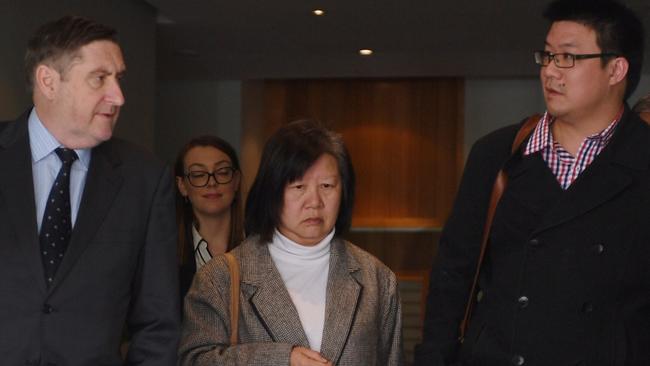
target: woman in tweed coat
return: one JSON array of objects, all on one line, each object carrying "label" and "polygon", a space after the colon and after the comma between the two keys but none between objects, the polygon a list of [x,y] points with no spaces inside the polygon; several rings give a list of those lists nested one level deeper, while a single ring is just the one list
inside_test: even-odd
[{"label": "woman in tweed coat", "polygon": [[238,345],[230,345],[230,276],[224,257],[217,256],[199,271],[185,300],[183,332],[179,353],[181,365],[376,365],[402,365],[401,311],[395,276],[389,269],[375,258],[340,237],[350,226],[354,196],[354,173],[349,156],[339,136],[311,121],[297,121],[280,128],[266,144],[258,173],[248,198],[245,225],[249,238],[232,251],[241,268],[239,334]]}]

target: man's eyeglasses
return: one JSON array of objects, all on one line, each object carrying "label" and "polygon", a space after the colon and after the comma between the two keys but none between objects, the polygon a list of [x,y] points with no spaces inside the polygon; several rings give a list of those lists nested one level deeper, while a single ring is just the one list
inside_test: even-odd
[{"label": "man's eyeglasses", "polygon": [[549,65],[552,60],[558,68],[571,68],[575,65],[575,61],[584,59],[597,58],[618,57],[618,55],[613,53],[584,54],[558,53],[553,53],[546,51],[539,50],[534,52],[535,63],[541,66],[545,66]]},{"label": "man's eyeglasses", "polygon": [[226,184],[231,182],[234,176],[234,172],[237,171],[232,167],[224,167],[220,168],[213,172],[201,171],[191,171],[185,175],[191,185],[198,188],[208,186],[211,176],[217,184]]}]

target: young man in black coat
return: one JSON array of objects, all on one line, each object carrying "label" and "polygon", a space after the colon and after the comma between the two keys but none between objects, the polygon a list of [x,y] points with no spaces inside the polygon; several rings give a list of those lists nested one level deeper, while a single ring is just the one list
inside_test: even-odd
[{"label": "young man in black coat", "polygon": [[[550,4],[545,13],[550,25],[543,48],[535,53],[547,110],[518,150],[511,156],[510,149],[520,124],[498,130],[479,140],[471,151],[454,207],[443,232],[431,275],[423,342],[416,349],[416,365],[650,365],[650,168],[650,127],[627,107],[626,100],[639,83],[643,54],[643,27],[638,17],[621,4],[611,1],[558,0]],[[463,342],[459,342],[459,325],[464,315],[474,275],[493,182],[502,167],[509,181],[496,210],[491,227],[486,255],[481,270],[470,323]]]}]

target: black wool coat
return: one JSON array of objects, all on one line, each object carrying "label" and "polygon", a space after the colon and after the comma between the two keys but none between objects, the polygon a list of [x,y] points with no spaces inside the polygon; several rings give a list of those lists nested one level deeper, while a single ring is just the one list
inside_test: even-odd
[{"label": "black wool coat", "polygon": [[[452,212],[441,237],[439,250],[431,275],[423,342],[416,349],[416,365],[608,365],[650,365],[650,128],[626,107],[622,118],[609,144],[566,191],[562,190],[539,152],[525,157],[520,152],[510,157],[510,147],[519,126],[515,125],[501,129],[479,140],[472,149]],[[475,269],[489,197],[496,174],[503,165],[509,177],[509,182],[496,211],[491,231],[488,250],[479,281],[480,299],[476,304],[464,343],[458,344],[458,326],[462,318]]]}]

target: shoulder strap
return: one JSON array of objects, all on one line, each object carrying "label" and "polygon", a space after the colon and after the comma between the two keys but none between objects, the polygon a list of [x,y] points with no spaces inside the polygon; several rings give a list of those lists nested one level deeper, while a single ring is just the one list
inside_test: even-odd
[{"label": "shoulder strap", "polygon": [[230,274],[230,322],[231,328],[230,345],[236,345],[238,342],[238,330],[239,308],[240,278],[239,265],[235,257],[230,253],[224,253]]},{"label": "shoulder strap", "polygon": [[[474,302],[473,301],[482,264],[486,253],[490,231],[495,211],[502,194],[506,187],[508,178],[504,170],[500,169],[494,182],[483,232],[479,256],[475,273],[465,310],[464,317],[460,325],[459,340],[463,342],[470,320]],[[520,127],[513,141],[511,149],[511,155],[515,154],[526,139],[532,132],[541,118],[541,115],[533,115]]]}]

